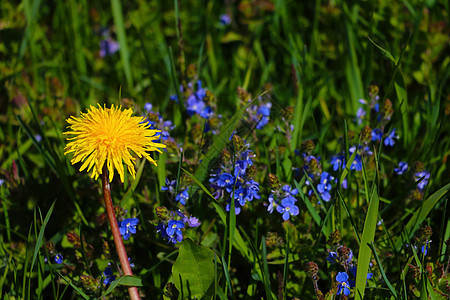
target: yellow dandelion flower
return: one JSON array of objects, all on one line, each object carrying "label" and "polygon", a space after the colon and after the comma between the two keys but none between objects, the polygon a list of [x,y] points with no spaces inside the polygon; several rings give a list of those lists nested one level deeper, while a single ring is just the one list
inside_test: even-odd
[{"label": "yellow dandelion flower", "polygon": [[98,108],[91,106],[86,113],[81,113],[80,117],[71,117],[66,121],[71,125],[67,127],[72,130],[63,133],[63,134],[72,136],[65,138],[69,141],[64,150],[64,154],[73,153],[72,164],[83,162],[79,170],[82,171],[87,168],[87,173],[92,169],[92,177],[96,179],[102,174],[102,169],[106,161],[107,166],[109,173],[109,180],[111,183],[116,168],[122,182],[124,182],[124,170],[123,161],[127,166],[129,172],[135,179],[135,159],[132,155],[131,151],[139,157],[144,157],[156,166],[156,161],[151,158],[148,152],[155,151],[162,153],[159,148],[165,148],[165,144],[153,142],[160,138],[154,135],[160,130],[155,130],[149,129],[150,125],[146,122],[144,117],[131,116],[133,111],[129,108],[122,111],[120,105],[117,109],[113,104],[110,108],[102,107],[98,104]]}]

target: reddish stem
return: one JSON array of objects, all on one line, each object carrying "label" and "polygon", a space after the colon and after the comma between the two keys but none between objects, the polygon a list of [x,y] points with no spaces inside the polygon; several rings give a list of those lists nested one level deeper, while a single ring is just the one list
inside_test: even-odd
[{"label": "reddish stem", "polygon": [[[110,185],[108,179],[108,171],[105,164],[102,171],[102,181],[103,189],[105,204],[109,222],[113,236],[116,249],[120,262],[122,269],[124,275],[133,275],[128,259],[128,256],[125,249],[122,238],[114,211],[111,195],[110,189]],[[139,293],[137,287],[129,287],[128,290],[131,299],[136,300],[140,299]]]}]

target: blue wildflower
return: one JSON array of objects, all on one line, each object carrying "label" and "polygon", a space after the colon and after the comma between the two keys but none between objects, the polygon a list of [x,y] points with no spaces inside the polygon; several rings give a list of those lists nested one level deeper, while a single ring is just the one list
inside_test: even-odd
[{"label": "blue wildflower", "polygon": [[186,200],[190,199],[189,198],[189,194],[187,189],[183,191],[176,196],[175,200],[181,204],[184,205],[186,204]]},{"label": "blue wildflower", "polygon": [[[241,211],[241,207],[239,202],[236,200],[234,200],[235,206],[235,215],[239,215]],[[229,200],[231,199],[227,200],[226,211],[230,211],[231,209],[231,200]]]},{"label": "blue wildflower", "polygon": [[383,134],[381,130],[377,128],[374,128],[371,133],[372,139],[372,141],[380,141],[382,138]]},{"label": "blue wildflower", "polygon": [[102,58],[106,56],[111,55],[115,53],[119,50],[120,46],[120,44],[109,37],[100,41],[100,49],[99,53]]},{"label": "blue wildflower", "polygon": [[292,197],[298,194],[299,192],[296,188],[294,189],[289,185],[284,185],[282,188],[282,189],[285,193],[286,196],[291,197]]},{"label": "blue wildflower", "polygon": [[333,170],[336,171],[344,167],[345,165],[345,157],[343,155],[340,155],[332,157],[332,159],[330,163],[333,167]]},{"label": "blue wildflower", "polygon": [[348,187],[348,181],[346,177],[342,182],[341,185],[342,188],[347,189]]},{"label": "blue wildflower", "polygon": [[398,135],[397,137],[395,134],[396,129],[394,128],[391,132],[384,140],[385,147],[386,146],[390,146],[390,147],[394,146],[395,142],[394,139],[398,139]]},{"label": "blue wildflower", "polygon": [[54,258],[55,263],[60,264],[63,262],[63,256],[60,254],[56,254]]},{"label": "blue wildflower", "polygon": [[281,201],[281,205],[277,206],[277,211],[282,214],[283,214],[283,220],[285,220],[285,221],[289,219],[291,215],[295,216],[299,214],[299,209],[295,204],[295,198],[291,197],[286,197]]},{"label": "blue wildflower", "polygon": [[332,264],[338,263],[339,261],[339,256],[337,252],[331,251],[328,254],[328,255],[326,259],[328,261]]},{"label": "blue wildflower", "polygon": [[359,124],[361,124],[364,117],[366,113],[366,112],[363,108],[359,108],[357,112],[358,125]]},{"label": "blue wildflower", "polygon": [[205,107],[203,100],[199,100],[193,93],[187,100],[187,112],[189,116],[193,116],[195,113],[200,114],[202,114],[201,113]]},{"label": "blue wildflower", "polygon": [[320,182],[317,186],[317,189],[321,196],[323,200],[327,202],[330,201],[331,197],[330,192],[332,187],[330,183],[334,178],[328,173],[327,172],[323,172],[321,175]]},{"label": "blue wildflower", "polygon": [[[428,183],[430,177],[430,173],[427,171],[424,171],[420,172],[416,172],[415,174],[415,178],[417,185],[417,187],[421,190],[423,190]],[[420,179],[420,183],[419,181]]]},{"label": "blue wildflower", "polygon": [[400,161],[402,162],[399,162],[398,168],[395,168],[394,170],[397,175],[401,175],[405,173],[403,172],[406,172],[408,168],[408,164],[406,162]]},{"label": "blue wildflower", "polygon": [[162,239],[163,238],[164,238],[168,237],[166,231],[166,224],[162,223],[159,223],[156,227],[157,233],[161,232]]},{"label": "blue wildflower", "polygon": [[190,217],[184,217],[183,221],[186,223],[188,223],[189,227],[194,228],[192,227],[197,227],[201,225],[201,223],[196,217],[192,217],[192,216]]},{"label": "blue wildflower", "polygon": [[421,251],[425,257],[427,255],[428,251],[430,248],[429,243],[431,243],[431,239],[430,241],[426,241],[425,246],[424,244],[421,248]]},{"label": "blue wildflower", "polygon": [[205,119],[208,119],[212,117],[213,116],[213,112],[211,107],[209,106],[207,106],[200,112],[200,116]]},{"label": "blue wildflower", "polygon": [[360,155],[358,154],[356,154],[354,159],[350,167],[350,171],[351,170],[361,171],[362,169],[362,160]]},{"label": "blue wildflower", "polygon": [[175,244],[182,241],[183,237],[181,229],[185,226],[184,222],[183,222],[179,220],[170,220],[168,223],[166,230],[167,237],[169,238],[169,241]]},{"label": "blue wildflower", "polygon": [[269,205],[267,211],[268,209],[269,213],[270,213],[274,212],[272,211],[277,208],[278,204],[273,194],[270,194],[268,198],[269,202]]},{"label": "blue wildflower", "polygon": [[270,114],[271,104],[270,102],[266,104],[263,104],[258,108],[256,114],[257,112],[256,118],[257,116],[258,123],[256,127],[256,129],[261,129],[266,125],[267,125],[270,119]]},{"label": "blue wildflower", "polygon": [[251,201],[254,199],[252,198],[260,199],[261,197],[258,193],[260,188],[259,187],[259,183],[253,180],[253,179],[251,180],[250,180],[245,183],[246,189],[246,193],[245,200],[247,201]]},{"label": "blue wildflower", "polygon": [[136,265],[132,262],[132,258],[130,257],[128,257],[128,260],[131,268],[134,268],[135,266]]},{"label": "blue wildflower", "polygon": [[239,205],[243,206],[244,204],[245,206],[246,199],[245,201],[245,196],[246,192],[244,188],[242,186],[238,188],[237,188],[234,193],[234,199],[238,201]]},{"label": "blue wildflower", "polygon": [[[349,270],[353,275],[356,279],[357,270],[357,266],[351,266],[353,267],[349,268]],[[367,273],[366,279],[368,280],[372,278],[373,277],[373,273],[369,273],[371,272]]]},{"label": "blue wildflower", "polygon": [[182,235],[181,229],[184,228],[185,224],[182,221],[178,220],[170,220],[166,229],[166,231],[167,235],[171,236],[175,234],[180,235]]},{"label": "blue wildflower", "polygon": [[148,113],[152,111],[152,104],[148,102],[146,104],[145,102],[144,108],[147,112]]},{"label": "blue wildflower", "polygon": [[163,191],[170,191],[168,192],[173,193],[175,192],[176,184],[177,183],[176,180],[169,180],[169,178],[166,178],[165,181],[166,186],[162,186],[161,189]]},{"label": "blue wildflower", "polygon": [[110,267],[106,267],[103,273],[103,274],[105,277],[104,281],[102,282],[106,285],[108,285],[113,282],[116,278],[115,274],[114,276]]},{"label": "blue wildflower", "polygon": [[139,222],[140,221],[136,218],[126,218],[128,219],[124,219],[119,225],[119,229],[121,234],[125,240],[128,240],[131,234],[135,234],[136,232],[136,227]]},{"label": "blue wildflower", "polygon": [[[378,113],[379,111],[379,103],[377,103],[375,104],[373,109]],[[379,121],[379,118],[378,119]]]},{"label": "blue wildflower", "polygon": [[227,14],[222,14],[220,17],[220,21],[221,25],[225,26],[230,24],[231,23],[231,19],[229,15]]},{"label": "blue wildflower", "polygon": [[351,292],[350,289],[351,287],[348,281],[349,277],[347,273],[343,272],[339,272],[337,276],[336,277],[336,281],[339,282],[338,288],[337,295],[341,295],[342,293],[347,296],[349,296]]}]

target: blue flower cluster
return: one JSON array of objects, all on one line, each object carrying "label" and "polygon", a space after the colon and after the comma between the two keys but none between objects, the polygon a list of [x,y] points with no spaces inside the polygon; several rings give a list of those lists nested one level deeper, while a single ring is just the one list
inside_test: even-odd
[{"label": "blue flower cluster", "polygon": [[231,201],[233,200],[235,204],[235,214],[238,215],[247,201],[251,201],[254,199],[260,199],[259,190],[259,183],[252,179],[255,172],[252,159],[254,156],[248,148],[249,144],[244,145],[244,141],[236,135],[233,135],[233,144],[239,144],[240,146],[235,147],[236,152],[232,156],[226,149],[222,154],[222,163],[219,169],[215,170],[211,175],[209,181],[211,187],[215,190],[213,194],[216,199],[224,198],[225,194],[229,195],[227,202],[226,210],[230,212],[231,206]]},{"label": "blue flower cluster", "polygon": [[[188,96],[185,104],[187,113],[189,116],[198,115],[204,119],[210,119],[213,115],[213,110],[211,106],[206,104],[207,90],[202,87],[202,81],[198,79],[197,84],[197,88],[195,91],[192,83],[189,83],[187,87],[188,88],[187,92]],[[178,102],[178,97],[176,94],[169,97],[172,100]],[[183,86],[180,86],[180,92],[184,94],[184,90]]]},{"label": "blue flower cluster", "polygon": [[[188,188],[186,187],[182,187],[184,188],[180,188],[179,192],[175,197],[175,201],[178,202],[183,205],[186,205],[186,200],[190,199],[189,198]],[[171,180],[168,178],[165,179],[166,186],[162,186],[161,189],[163,191],[167,191],[171,194],[174,195],[176,191],[176,187],[177,183],[176,180]]]},{"label": "blue flower cluster", "polygon": [[[414,171],[413,172],[414,176],[413,178],[416,184],[419,191],[423,191],[424,189],[427,185],[429,181],[430,177],[431,174],[421,166],[420,166]],[[403,161],[400,161],[397,168],[394,169],[394,172],[398,175],[403,175],[408,169],[408,163]],[[422,164],[418,163],[416,164],[420,165]]]},{"label": "blue flower cluster", "polygon": [[111,267],[107,266],[109,267],[106,267],[103,273],[102,277],[104,276],[103,284],[107,285],[106,286],[112,283],[116,278],[115,274],[114,276]]},{"label": "blue flower cluster", "polygon": [[[395,143],[395,139],[400,138],[396,134],[396,128],[393,128],[390,133],[386,135],[383,141],[383,133],[386,125],[390,120],[393,114],[393,110],[391,101],[387,100],[380,106],[377,86],[373,85],[369,87],[369,91],[370,101],[366,101],[365,99],[360,99],[359,102],[367,107],[370,112],[369,119],[377,123],[379,128],[374,128],[370,133],[372,142],[382,141],[385,146],[393,147]],[[358,124],[362,123],[366,116],[366,110],[362,107],[360,107],[357,112],[356,117]]]},{"label": "blue flower cluster", "polygon": [[165,121],[161,115],[157,112],[152,111],[153,107],[151,103],[147,103],[143,106],[146,112],[146,120],[150,126],[151,129],[156,129],[162,131],[157,133],[156,132],[155,136],[160,136],[161,141],[165,141],[169,139],[173,140],[170,136],[170,135],[169,131],[174,129],[176,125],[173,125],[172,121],[168,120]]},{"label": "blue flower cluster", "polygon": [[190,217],[187,216],[179,210],[175,212],[169,211],[164,207],[158,207],[157,210],[157,214],[160,219],[156,227],[158,233],[161,233],[162,238],[167,239],[174,244],[183,241],[183,229],[185,228],[186,224],[190,227],[197,227],[201,225],[201,222],[195,217],[190,216]]},{"label": "blue flower cluster", "polygon": [[299,208],[295,204],[298,200],[294,197],[300,192],[296,189],[292,189],[291,185],[284,185],[281,189],[277,188],[272,190],[270,195],[268,199],[269,203],[268,210],[271,214],[275,208],[278,213],[282,214],[282,218],[286,221],[289,220],[290,216],[295,216],[299,214]]},{"label": "blue flower cluster", "polygon": [[272,104],[269,101],[268,103],[264,103],[259,105],[260,106],[254,105],[253,105],[247,109],[247,113],[249,114],[249,122],[251,122],[251,124],[256,124],[256,129],[263,129],[265,125],[267,125],[270,119],[270,116]]},{"label": "blue flower cluster", "polygon": [[[347,296],[352,292],[349,290],[355,286],[355,281],[348,278],[350,278],[348,274],[349,273],[356,278],[357,269],[357,265],[352,263],[353,253],[351,249],[345,246],[337,245],[336,251],[329,251],[326,260],[333,264],[337,263],[343,266],[346,272],[339,272],[335,279],[339,283],[338,288],[337,295],[341,295],[342,293]],[[372,273],[368,273],[366,277],[367,280],[371,279],[374,275]]]},{"label": "blue flower cluster", "polygon": [[[316,158],[315,156],[306,153],[302,153],[304,160],[304,169],[308,176],[307,180],[304,182],[309,186],[314,185],[318,194],[323,201],[327,202],[331,200],[332,183],[337,183],[337,179],[336,179],[329,173],[325,171],[322,171],[322,166],[320,162],[320,157]],[[345,159],[343,155],[339,155],[332,158],[331,163],[335,171],[345,166]],[[347,188],[347,180],[345,179],[341,184],[343,188]],[[313,188],[308,191],[309,196],[314,194]],[[359,163],[355,158],[356,163],[354,168],[358,167]]]}]

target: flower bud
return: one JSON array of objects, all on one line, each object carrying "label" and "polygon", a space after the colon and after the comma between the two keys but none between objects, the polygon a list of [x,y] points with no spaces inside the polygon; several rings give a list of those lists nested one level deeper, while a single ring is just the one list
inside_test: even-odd
[{"label": "flower bud", "polygon": [[319,270],[318,265],[314,262],[308,262],[306,265],[306,271],[308,275],[313,281],[317,281],[318,279],[317,275]]},{"label": "flower bud", "polygon": [[275,175],[271,173],[268,174],[270,188],[273,189],[277,189],[279,187],[280,183],[276,175]]}]

